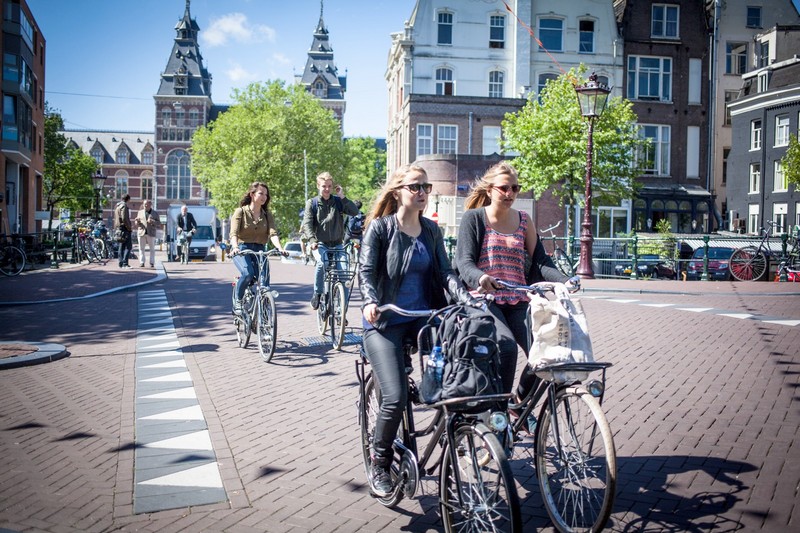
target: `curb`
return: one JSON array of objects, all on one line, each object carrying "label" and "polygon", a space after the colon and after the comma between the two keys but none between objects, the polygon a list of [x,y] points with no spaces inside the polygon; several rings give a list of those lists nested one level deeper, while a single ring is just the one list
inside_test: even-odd
[{"label": "curb", "polygon": [[16,356],[0,359],[0,370],[29,366],[55,361],[66,357],[70,354],[63,345],[51,343],[32,342],[22,341],[0,341],[0,344],[24,344],[32,346],[36,348],[35,352],[25,355]]}]

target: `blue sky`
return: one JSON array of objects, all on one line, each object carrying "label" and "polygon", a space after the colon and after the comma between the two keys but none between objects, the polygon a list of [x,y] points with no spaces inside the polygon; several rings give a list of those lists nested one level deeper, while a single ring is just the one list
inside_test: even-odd
[{"label": "blue sky", "polygon": [[[156,91],[175,37],[174,27],[185,11],[185,0],[137,0],[130,2],[106,0],[27,0],[46,41],[46,100],[62,114],[68,129],[130,130],[152,131],[155,111],[152,97]],[[320,11],[320,0],[191,0],[190,12],[200,26],[200,50],[213,77],[212,98],[216,104],[229,103],[232,89],[244,87],[251,82],[278,79],[293,82],[294,73],[302,74]],[[324,0],[324,17],[340,76],[347,69],[348,84],[344,130],[346,136],[385,137],[387,125],[387,96],[384,76],[392,32],[401,32],[415,5],[414,0]]]}]

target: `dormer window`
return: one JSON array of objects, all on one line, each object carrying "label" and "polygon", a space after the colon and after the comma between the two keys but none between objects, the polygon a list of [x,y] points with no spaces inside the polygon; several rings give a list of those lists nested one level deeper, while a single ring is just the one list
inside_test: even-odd
[{"label": "dormer window", "polygon": [[129,154],[127,148],[119,148],[116,153],[116,162],[121,165],[129,163]]},{"label": "dormer window", "polygon": [[318,81],[314,83],[312,91],[313,95],[318,98],[326,98],[327,94],[327,90],[325,85],[322,81]]},{"label": "dormer window", "polygon": [[147,165],[153,165],[154,161],[154,153],[152,149],[148,150],[147,150],[142,153],[142,164]]},{"label": "dormer window", "polygon": [[95,160],[98,164],[102,164],[103,162],[103,151],[100,147],[96,147],[91,150],[91,157],[95,159]]}]

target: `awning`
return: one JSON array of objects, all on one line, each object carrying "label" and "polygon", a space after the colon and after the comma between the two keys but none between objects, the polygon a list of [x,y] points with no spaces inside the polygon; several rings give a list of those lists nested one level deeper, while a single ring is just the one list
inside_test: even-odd
[{"label": "awning", "polygon": [[663,196],[678,197],[711,198],[711,193],[703,187],[693,185],[677,185],[673,184],[667,185],[656,185],[646,184],[640,189],[639,196]]}]

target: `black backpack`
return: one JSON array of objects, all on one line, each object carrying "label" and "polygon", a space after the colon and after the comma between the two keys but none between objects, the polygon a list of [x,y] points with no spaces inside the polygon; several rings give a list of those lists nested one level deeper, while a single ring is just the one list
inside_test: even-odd
[{"label": "black backpack", "polygon": [[348,236],[352,239],[361,239],[363,232],[363,227],[365,216],[360,213],[350,218],[347,228]]},{"label": "black backpack", "polygon": [[444,354],[445,362],[439,394],[426,387],[425,400],[429,403],[445,400],[475,396],[502,394],[502,382],[500,376],[500,363],[495,322],[495,317],[487,311],[464,305],[459,305],[448,310],[442,317],[436,334],[437,344],[441,346]]}]

